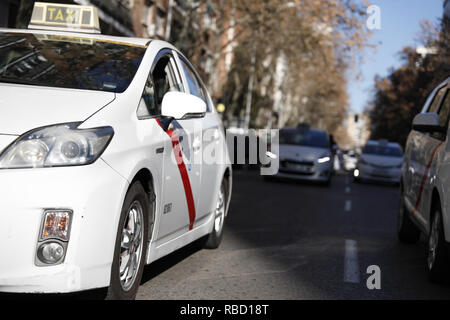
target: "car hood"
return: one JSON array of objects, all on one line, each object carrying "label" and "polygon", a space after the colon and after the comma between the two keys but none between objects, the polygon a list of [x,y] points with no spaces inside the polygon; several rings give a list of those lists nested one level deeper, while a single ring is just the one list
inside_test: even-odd
[{"label": "car hood", "polygon": [[20,135],[30,130],[43,126],[62,123],[71,122],[83,121],[100,109],[114,100],[116,94],[108,92],[56,88],[37,87],[22,85],[0,84],[0,135]]},{"label": "car hood", "polygon": [[397,166],[401,165],[403,161],[403,157],[393,157],[387,156],[371,155],[363,154],[364,155],[361,155],[360,161],[362,160],[369,164],[377,166],[386,167],[390,167]]},{"label": "car hood", "polygon": [[298,161],[309,161],[313,162],[320,158],[324,156],[330,156],[331,153],[329,149],[325,148],[312,147],[306,146],[301,146],[281,144],[279,146],[279,156],[281,160],[286,159]]}]

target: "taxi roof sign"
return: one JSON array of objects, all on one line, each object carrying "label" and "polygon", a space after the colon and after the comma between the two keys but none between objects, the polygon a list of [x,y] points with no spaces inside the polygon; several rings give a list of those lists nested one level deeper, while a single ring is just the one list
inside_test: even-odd
[{"label": "taxi roof sign", "polygon": [[30,29],[37,29],[80,32],[89,33],[100,33],[99,21],[97,8],[92,6],[72,5],[54,3],[36,2],[34,6],[30,23],[28,27]]}]

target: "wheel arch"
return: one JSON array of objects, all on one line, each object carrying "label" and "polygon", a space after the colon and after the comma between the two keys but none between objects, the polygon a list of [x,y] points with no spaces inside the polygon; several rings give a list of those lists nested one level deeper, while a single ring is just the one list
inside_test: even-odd
[{"label": "wheel arch", "polygon": [[148,213],[149,223],[149,239],[153,238],[152,237],[156,215],[156,203],[155,199],[156,199],[155,191],[154,180],[153,176],[151,172],[148,168],[141,168],[135,175],[130,184],[130,187],[134,182],[139,181],[142,185],[149,198],[150,202],[152,205],[152,210]]},{"label": "wheel arch", "polygon": [[448,222],[445,215],[443,211],[444,207],[442,203],[442,198],[440,193],[437,187],[434,187],[432,193],[430,205],[430,211],[428,222],[428,232],[430,232],[431,224],[432,221],[436,212],[435,208],[439,207],[442,216],[441,217],[444,228],[444,234],[446,241],[450,241],[450,233],[449,235],[445,226],[449,223]]}]

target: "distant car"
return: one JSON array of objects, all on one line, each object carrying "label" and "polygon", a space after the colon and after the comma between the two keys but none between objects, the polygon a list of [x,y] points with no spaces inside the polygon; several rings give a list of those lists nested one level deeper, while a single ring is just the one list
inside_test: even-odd
[{"label": "distant car", "polygon": [[353,171],[356,167],[358,161],[357,154],[355,151],[351,150],[348,151],[343,153],[343,166],[346,171]]},{"label": "distant car", "polygon": [[369,140],[362,150],[356,169],[354,171],[354,177],[355,181],[365,180],[398,183],[400,182],[401,170],[403,159],[403,152],[401,146],[397,143],[388,142],[387,140],[375,141]]},{"label": "distant car", "polygon": [[428,238],[428,257],[427,262],[430,280],[434,282],[447,282],[450,277],[450,258],[448,250],[450,241],[450,205],[449,201],[450,187],[450,143],[448,135],[450,111],[450,78],[436,88],[429,97],[421,113],[414,118],[413,125],[406,144],[405,153],[405,162],[403,167],[400,188],[400,205],[398,213],[398,236],[401,242],[414,243],[418,241],[422,232]]},{"label": "distant car", "polygon": [[280,130],[279,139],[279,172],[274,176],[279,177],[322,182],[327,184],[331,182],[333,168],[332,153],[328,132],[322,130],[306,128],[285,128]]}]

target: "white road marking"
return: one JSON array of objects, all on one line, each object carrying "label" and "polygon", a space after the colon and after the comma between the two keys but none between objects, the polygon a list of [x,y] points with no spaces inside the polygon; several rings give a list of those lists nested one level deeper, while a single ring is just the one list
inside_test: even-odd
[{"label": "white road marking", "polygon": [[349,188],[348,185],[345,189],[345,191],[348,195],[351,191],[350,186]]},{"label": "white road marking", "polygon": [[345,249],[344,272],[344,282],[349,283],[360,283],[360,275],[358,259],[358,254],[357,243],[355,240],[351,240],[347,239],[345,242]]},{"label": "white road marking", "polygon": [[346,200],[345,204],[345,208],[344,208],[346,212],[347,212],[351,211],[352,207],[352,203],[351,200]]}]

